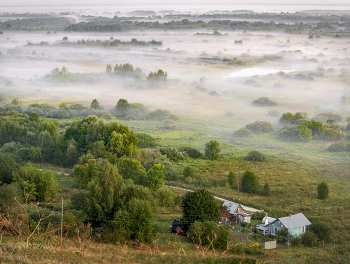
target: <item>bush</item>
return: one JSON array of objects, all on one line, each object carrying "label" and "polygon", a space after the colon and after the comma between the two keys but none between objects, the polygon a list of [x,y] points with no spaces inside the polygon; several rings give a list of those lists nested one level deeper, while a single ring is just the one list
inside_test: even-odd
[{"label": "bush", "polygon": [[244,128],[237,130],[234,134],[234,136],[242,138],[249,138],[254,136],[253,132],[251,130]]},{"label": "bush", "polygon": [[291,246],[296,247],[300,247],[302,242],[302,238],[300,237],[295,237],[297,238],[293,238],[291,241]]},{"label": "bush", "polygon": [[157,195],[158,201],[160,206],[166,207],[170,207],[174,206],[174,200],[176,195],[168,188],[167,187],[163,187],[158,191]]},{"label": "bush", "polygon": [[312,246],[317,246],[317,242],[318,240],[317,236],[313,232],[309,231],[305,233],[304,233],[302,237],[301,236],[302,241],[301,242],[303,245],[311,247]]},{"label": "bush", "polygon": [[298,135],[301,140],[301,141],[308,142],[306,141],[311,141],[312,139],[312,130],[305,125],[302,125],[299,130]]},{"label": "bush", "polygon": [[318,185],[317,190],[318,194],[318,198],[324,200],[328,198],[329,196],[329,189],[328,184],[324,181],[319,184]]},{"label": "bush", "polygon": [[19,167],[19,166],[15,160],[14,160],[10,154],[4,153],[0,153],[0,185],[5,183],[8,184],[12,183],[13,179],[13,175]]},{"label": "bush", "polygon": [[244,158],[244,160],[251,161],[264,161],[266,158],[264,154],[258,151],[250,151]]},{"label": "bush", "polygon": [[281,113],[277,110],[272,110],[267,113],[269,116],[273,116],[276,117],[281,115]]},{"label": "bush", "polygon": [[334,120],[336,122],[340,122],[342,121],[342,117],[341,115],[330,112],[323,112],[325,113],[321,113],[315,116],[314,118],[316,121],[320,121],[324,123],[328,122],[326,121],[329,120]]},{"label": "bush", "polygon": [[254,212],[252,215],[252,220],[261,220],[265,217],[266,213],[264,212]]},{"label": "bush", "polygon": [[265,133],[273,131],[273,127],[272,124],[266,121],[256,121],[256,122],[248,124],[245,128],[251,130],[254,134]]},{"label": "bush", "polygon": [[273,101],[267,97],[261,97],[257,99],[252,102],[254,104],[252,105],[259,106],[277,106],[278,104],[278,103]]},{"label": "bush", "polygon": [[22,192],[24,199],[28,201],[36,200],[40,202],[44,202],[48,199],[52,200],[57,197],[58,189],[58,184],[55,176],[53,172],[49,171],[44,171],[34,168],[30,165],[20,168],[14,175],[15,180],[18,184]]},{"label": "bush", "polygon": [[268,183],[265,183],[264,187],[263,188],[263,195],[267,195],[265,196],[270,195],[271,195],[271,192],[270,187]]},{"label": "bush", "polygon": [[210,159],[213,160],[217,159],[219,158],[219,154],[221,151],[221,149],[218,141],[216,140],[210,140],[210,141],[206,143],[205,148],[205,156]]},{"label": "bush", "polygon": [[19,202],[21,200],[19,196],[20,196],[20,192],[18,188],[19,187],[14,184],[2,184],[4,185],[0,186],[0,212],[3,212],[3,209],[5,209],[5,207],[13,207],[19,204],[14,200],[15,196]]},{"label": "bush", "polygon": [[304,116],[299,112],[295,113],[295,115],[289,112],[285,113],[284,112],[279,120],[280,123],[291,124],[298,124],[299,120],[305,119],[304,118]]},{"label": "bush", "polygon": [[237,188],[237,179],[235,174],[234,171],[230,170],[228,173],[227,177],[227,181],[231,188]]},{"label": "bush", "polygon": [[296,142],[300,141],[299,133],[300,129],[299,126],[285,126],[277,133],[276,137],[281,140],[287,141],[291,141]]},{"label": "bush", "polygon": [[200,244],[203,246],[207,246],[211,244],[210,248],[215,249],[222,251],[228,250],[227,249],[228,244],[232,238],[231,237],[229,228],[223,225],[219,225],[215,222],[209,221],[204,222],[196,222],[192,224],[189,231],[191,240],[196,244]]},{"label": "bush", "polygon": [[350,142],[348,143],[344,141],[339,141],[332,143],[327,149],[327,151],[332,152],[350,152]]},{"label": "bush", "polygon": [[167,156],[167,158],[171,160],[172,161],[177,161],[185,159],[185,155],[177,150],[173,148],[167,147],[161,147],[159,150],[161,154]]},{"label": "bush", "polygon": [[315,222],[317,223],[312,223],[312,225],[310,225],[310,229],[309,230],[315,234],[321,242],[323,240],[327,242],[331,241],[332,237],[333,231],[329,223],[323,222]]},{"label": "bush", "polygon": [[198,182],[198,185],[203,188],[208,188],[210,185],[210,181],[206,178],[205,177],[201,178]]},{"label": "bush", "polygon": [[247,169],[243,174],[241,178],[241,188],[242,192],[249,193],[257,194],[259,191],[260,186],[256,175],[255,174],[252,170]]},{"label": "bush", "polygon": [[166,166],[164,170],[165,176],[165,180],[171,181],[175,181],[179,180],[179,173],[177,169],[175,167],[171,166]]},{"label": "bush", "polygon": [[195,174],[196,174],[194,169],[190,166],[188,165],[186,166],[185,166],[183,170],[183,174],[185,178],[189,177],[194,178]]},{"label": "bush", "polygon": [[190,147],[184,147],[180,149],[180,151],[185,152],[187,153],[189,157],[194,158],[200,158],[202,155],[200,151],[194,148]]}]

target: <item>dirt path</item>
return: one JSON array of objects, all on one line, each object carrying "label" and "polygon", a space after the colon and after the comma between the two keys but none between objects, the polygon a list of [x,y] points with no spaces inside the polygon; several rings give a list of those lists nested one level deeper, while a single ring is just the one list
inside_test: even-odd
[{"label": "dirt path", "polygon": [[[263,212],[263,210],[259,210],[251,207],[246,206],[241,204],[242,208],[246,211],[251,212]],[[182,190],[189,192],[194,192],[191,190],[178,187],[171,186],[169,185],[165,185],[166,187],[171,188]],[[224,202],[226,201],[233,202],[216,196],[213,197],[216,199]]]}]

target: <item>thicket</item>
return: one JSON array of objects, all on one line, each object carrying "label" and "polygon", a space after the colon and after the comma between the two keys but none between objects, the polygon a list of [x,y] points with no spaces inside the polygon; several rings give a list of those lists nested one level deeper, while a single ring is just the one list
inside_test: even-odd
[{"label": "thicket", "polygon": [[262,153],[258,151],[249,151],[247,155],[244,158],[244,160],[251,161],[262,161],[266,160],[266,156]]},{"label": "thicket", "polygon": [[245,128],[251,131],[255,134],[263,133],[267,133],[273,131],[273,127],[272,124],[267,121],[256,121],[253,123],[247,124]]},{"label": "thicket", "polygon": [[252,102],[254,104],[252,105],[261,106],[276,106],[279,104],[276,102],[271,100],[270,98],[266,97],[261,97],[257,99]]},{"label": "thicket", "polygon": [[[346,139],[345,126],[338,124],[333,120],[329,120],[325,123],[320,122],[313,119],[309,121],[304,119],[300,113],[296,113],[294,117],[292,113],[286,113],[281,116],[280,122],[288,124],[299,124],[297,125],[288,125],[282,128],[277,134],[277,138],[288,141],[309,141],[313,139],[326,140],[334,141],[335,140],[342,140]],[[340,152],[342,148],[342,143],[338,143],[329,148],[330,151],[336,151],[338,148]]]}]

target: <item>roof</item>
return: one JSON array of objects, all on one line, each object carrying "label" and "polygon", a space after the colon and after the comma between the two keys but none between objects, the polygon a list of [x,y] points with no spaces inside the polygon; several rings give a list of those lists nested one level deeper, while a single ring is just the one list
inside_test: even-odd
[{"label": "roof", "polygon": [[266,216],[262,219],[262,223],[266,223],[265,222],[267,218],[268,223],[270,223],[276,220],[277,219],[267,216]]},{"label": "roof", "polygon": [[235,214],[235,213],[240,205],[236,203],[227,201],[226,200],[223,204],[224,208],[226,206],[230,214]]},{"label": "roof", "polygon": [[263,224],[261,225],[257,225],[256,228],[260,230],[269,230],[270,228],[270,226],[268,225]]},{"label": "roof", "polygon": [[310,225],[311,225],[311,222],[301,213],[298,214],[289,216],[281,218],[279,218],[275,221],[279,220],[287,229],[292,229],[303,226]]}]

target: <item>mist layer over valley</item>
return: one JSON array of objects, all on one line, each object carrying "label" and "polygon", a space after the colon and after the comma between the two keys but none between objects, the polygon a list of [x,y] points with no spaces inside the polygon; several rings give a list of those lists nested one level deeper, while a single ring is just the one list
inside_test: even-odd
[{"label": "mist layer over valley", "polygon": [[[328,223],[332,233],[321,248],[322,238],[316,238],[318,254],[311,260],[317,263],[333,258],[339,262],[349,260],[349,240],[350,168],[350,10],[344,6],[331,9],[277,7],[278,11],[265,10],[261,7],[217,10],[210,5],[193,9],[183,6],[177,8],[115,6],[94,8],[61,6],[56,8],[44,7],[37,8],[11,7],[0,9],[0,154],[14,160],[18,170],[8,182],[0,178],[0,189],[14,184],[24,193],[30,190],[20,169],[34,172],[36,168],[55,173],[58,181],[57,195],[52,197],[53,204],[61,206],[57,198],[62,196],[68,213],[85,227],[91,227],[91,236],[99,243],[106,243],[112,252],[114,244],[122,245],[123,241],[139,241],[136,247],[122,257],[125,262],[137,261],[142,256],[143,244],[162,249],[149,259],[160,261],[166,253],[173,260],[185,257],[175,251],[183,242],[190,255],[188,264],[208,258],[219,261],[214,250],[221,250],[223,257],[239,258],[243,253],[253,261],[268,260],[270,255],[262,248],[267,236],[255,236],[250,240],[238,240],[238,225],[230,231],[237,243],[227,251],[213,247],[199,253],[192,243],[205,247],[194,238],[181,237],[171,254],[154,239],[154,234],[173,244],[168,228],[173,219],[182,219],[184,230],[187,224],[180,197],[186,191],[171,189],[172,202],[163,202],[162,193],[170,192],[164,185],[194,190],[206,189],[212,194],[262,210],[276,218],[302,212],[314,223]],[[91,199],[99,180],[108,170],[121,177],[119,182],[110,183],[121,192],[109,208],[100,209]],[[133,214],[131,207],[135,198],[135,208],[150,208],[149,227],[132,232]],[[286,238],[280,235],[280,248],[274,251],[281,264],[298,260],[285,244]],[[244,176],[256,173],[257,191],[244,191]],[[309,259],[307,241],[299,244],[303,263]],[[326,183],[330,191],[327,198],[320,198],[319,189]],[[156,185],[148,182],[157,173],[163,177]],[[145,188],[142,198],[136,195],[132,188]],[[326,209],[339,219],[331,223],[331,217],[322,214]],[[101,173],[93,176],[86,170],[92,166]],[[129,235],[111,236],[128,227]],[[80,253],[81,261],[95,261]],[[256,214],[255,225],[264,216]],[[250,233],[248,223],[242,233]],[[81,203],[83,209],[74,207],[74,203]],[[243,194],[238,192],[237,186],[243,187]],[[244,245],[240,252],[238,241]],[[193,229],[188,229],[189,234],[193,235]],[[78,261],[72,254],[71,261]],[[250,246],[255,241],[259,246]],[[198,222],[188,220],[191,225]]]}]

